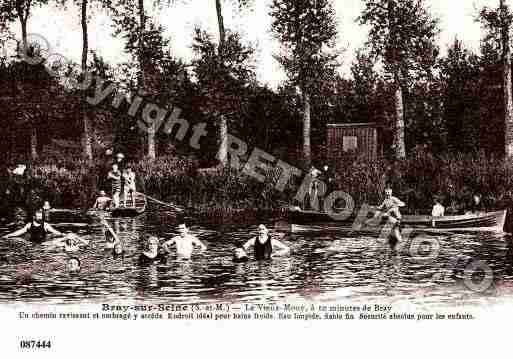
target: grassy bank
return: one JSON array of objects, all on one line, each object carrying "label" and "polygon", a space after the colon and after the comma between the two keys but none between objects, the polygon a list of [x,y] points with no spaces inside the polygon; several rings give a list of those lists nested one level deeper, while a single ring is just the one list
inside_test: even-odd
[{"label": "grassy bank", "polygon": [[[427,153],[412,153],[407,160],[391,162],[380,160],[371,162],[359,160],[335,163],[335,189],[340,189],[351,195],[358,206],[364,203],[375,204],[381,200],[384,187],[388,184],[392,186],[395,194],[406,202],[408,206],[405,212],[416,213],[426,213],[431,207],[434,194],[439,196],[450,212],[461,212],[475,191],[481,193],[485,204],[488,208],[504,207],[513,202],[513,166],[501,160],[482,156],[461,155],[436,157]],[[133,166],[138,178],[137,182],[140,190],[154,197],[186,207],[202,211],[219,210],[226,207],[232,210],[249,209],[275,209],[292,202],[302,178],[291,181],[284,192],[275,191],[274,184],[281,171],[273,170],[268,172],[265,183],[260,183],[253,178],[231,169],[199,170],[195,162],[186,159],[160,158],[154,162],[140,161]],[[83,161],[61,159],[58,164],[48,160],[33,167],[32,196],[36,204],[49,199],[54,207],[75,207],[88,208],[94,201],[98,188],[101,164],[90,169]]]}]

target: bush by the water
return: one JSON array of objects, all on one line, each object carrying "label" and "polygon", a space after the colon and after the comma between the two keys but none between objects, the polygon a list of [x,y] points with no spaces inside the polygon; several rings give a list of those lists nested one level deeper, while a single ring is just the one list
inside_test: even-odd
[{"label": "bush by the water", "polygon": [[[333,164],[335,183],[331,190],[338,189],[350,194],[358,207],[364,203],[375,204],[381,200],[385,185],[391,185],[396,195],[407,203],[406,213],[427,213],[431,207],[435,196],[440,198],[450,213],[461,212],[474,193],[482,193],[484,204],[490,209],[507,206],[513,199],[513,165],[501,159],[488,157],[482,154],[474,156],[468,155],[436,156],[423,152],[414,152],[405,160],[391,162],[383,159],[374,161],[360,160],[343,161]],[[280,174],[279,168],[266,172],[266,180],[263,184],[240,171],[218,168],[200,169],[195,161],[177,157],[164,157],[153,161],[142,160],[133,164],[139,190],[158,199],[198,210],[227,209],[276,209],[292,203],[303,177],[293,178],[283,192],[277,191],[274,186]],[[99,190],[102,164],[91,167],[81,160],[48,160],[33,166],[32,199],[36,205],[48,199],[54,207],[77,207],[86,208],[92,205]]]}]

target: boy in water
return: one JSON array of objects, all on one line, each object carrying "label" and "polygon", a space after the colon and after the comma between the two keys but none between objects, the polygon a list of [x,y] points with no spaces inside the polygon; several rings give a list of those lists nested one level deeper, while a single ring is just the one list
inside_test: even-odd
[{"label": "boy in water", "polygon": [[174,237],[168,241],[163,244],[163,248],[169,253],[171,252],[169,248],[170,245],[175,244],[178,257],[185,259],[189,259],[192,255],[194,249],[194,245],[200,247],[200,251],[204,251],[208,248],[195,236],[190,234],[185,222],[181,222],[178,226],[179,235]]},{"label": "boy in water", "polygon": [[126,207],[126,204],[128,196],[130,195],[132,204],[132,207],[135,207],[135,194],[136,190],[135,181],[135,174],[132,170],[130,166],[127,166],[126,170],[123,173],[123,188],[124,192],[123,201],[123,206]]},{"label": "boy in water", "polygon": [[106,196],[106,192],[103,190],[101,190],[99,194],[99,197],[97,198],[93,207],[94,209],[103,210],[107,210],[111,202],[112,201],[110,197]]},{"label": "boy in water", "polygon": [[440,199],[439,199],[435,197],[434,200],[434,204],[433,206],[431,215],[434,217],[437,217],[444,216],[445,212],[445,209],[443,205],[441,204]]}]

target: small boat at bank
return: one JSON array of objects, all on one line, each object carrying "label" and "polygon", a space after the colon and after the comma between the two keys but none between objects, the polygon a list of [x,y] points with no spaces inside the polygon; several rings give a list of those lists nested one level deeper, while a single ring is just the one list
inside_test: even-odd
[{"label": "small boat at bank", "polygon": [[145,195],[136,191],[135,196],[135,206],[120,207],[112,209],[110,213],[112,217],[135,217],[140,215],[145,212],[147,203]]},{"label": "small boat at bank", "polygon": [[127,201],[127,207],[120,206],[120,207],[104,210],[90,209],[88,212],[89,215],[96,216],[100,216],[109,215],[116,218],[125,217],[136,217],[144,213],[146,209],[147,204],[146,197],[143,193],[137,192],[135,194],[135,206],[128,206],[129,202],[131,205],[131,201]]},{"label": "small boat at bank", "polygon": [[[427,215],[404,215],[401,221],[403,228],[409,228],[421,230],[446,232],[449,231],[480,231],[503,232],[507,213],[507,210],[469,214],[435,217]],[[354,216],[342,221],[335,220],[326,213],[312,211],[292,210],[287,214],[287,220],[291,225],[291,232],[314,231],[330,231],[343,229],[369,231],[382,229],[384,225],[372,226],[366,226],[357,222]]]}]

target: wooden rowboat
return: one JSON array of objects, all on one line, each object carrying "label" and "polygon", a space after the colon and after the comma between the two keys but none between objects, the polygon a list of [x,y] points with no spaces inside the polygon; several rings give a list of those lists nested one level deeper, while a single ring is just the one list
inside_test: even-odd
[{"label": "wooden rowboat", "polygon": [[[131,201],[127,201],[127,207],[119,206],[121,207],[106,210],[90,209],[87,213],[92,216],[97,216],[104,217],[105,215],[118,218],[121,217],[135,217],[140,215],[145,212],[147,203],[146,197],[143,193],[135,192],[135,207],[131,206]],[[119,202],[122,204],[122,201]]]},{"label": "wooden rowboat", "polygon": [[[450,216],[434,217],[427,215],[404,215],[401,221],[403,228],[409,228],[430,231],[480,231],[503,232],[507,213],[507,210],[479,213],[475,214],[455,215]],[[375,226],[365,226],[359,225],[354,216],[348,219],[341,221],[335,220],[325,213],[311,211],[293,210],[288,213],[287,221],[292,224],[292,231],[297,232],[310,230],[317,231],[332,231],[338,229],[347,229],[367,231],[378,230],[382,228],[383,224]]]}]

